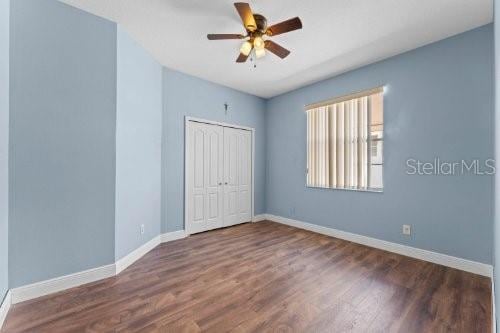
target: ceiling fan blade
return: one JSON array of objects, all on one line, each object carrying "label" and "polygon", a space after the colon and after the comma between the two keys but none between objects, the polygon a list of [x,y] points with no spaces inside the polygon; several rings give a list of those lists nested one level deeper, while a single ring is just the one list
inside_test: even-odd
[{"label": "ceiling fan blade", "polygon": [[248,60],[249,55],[245,55],[242,53],[241,52],[236,61],[238,63],[242,63],[246,62],[247,58]]},{"label": "ceiling fan blade", "polygon": [[252,11],[248,3],[237,2],[239,3],[234,3],[234,5],[240,16],[246,29],[249,31],[254,31],[257,29],[257,25],[254,18]]},{"label": "ceiling fan blade", "polygon": [[295,18],[290,19],[271,26],[267,28],[266,34],[269,36],[273,36],[303,28],[302,27],[302,23],[299,17],[295,17]]},{"label": "ceiling fan blade", "polygon": [[265,43],[265,48],[279,57],[283,59],[289,55],[290,53],[290,51],[284,48],[278,44],[270,40],[266,40]]},{"label": "ceiling fan blade", "polygon": [[210,40],[219,40],[236,39],[240,39],[244,38],[244,36],[240,34],[208,34],[207,37]]}]

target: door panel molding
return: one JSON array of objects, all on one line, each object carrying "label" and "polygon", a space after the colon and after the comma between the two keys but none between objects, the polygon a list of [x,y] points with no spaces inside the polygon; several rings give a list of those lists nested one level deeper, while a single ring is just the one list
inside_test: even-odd
[{"label": "door panel molding", "polygon": [[[249,131],[250,135],[248,139],[250,140],[250,164],[246,160],[243,166],[239,161],[235,167],[239,169],[237,174],[241,174],[246,166],[252,169],[247,183],[237,187],[237,194],[234,199],[241,202],[236,202],[237,211],[236,212],[236,223],[229,223],[223,222],[224,226],[239,223],[239,221],[252,221],[254,216],[255,163],[255,128],[214,121],[186,116],[185,122],[184,187],[184,228],[188,235],[199,231],[197,227],[190,225],[189,220],[190,215],[188,201],[190,193],[189,187],[192,176],[188,169],[190,154],[190,149],[193,137],[189,134],[190,124],[197,124],[215,125],[221,127],[221,133],[225,128]],[[205,205],[205,214],[208,219],[212,217],[214,211],[212,206],[214,190],[206,192],[204,203]],[[221,192],[222,194],[221,202],[222,206],[222,218],[224,218],[226,207],[226,191],[224,183],[227,181],[226,176],[222,170],[219,178],[223,188]],[[248,142],[244,142],[244,136],[240,135],[237,139],[236,146],[237,144],[236,152],[242,155],[241,148],[246,144],[248,148]],[[244,207],[242,197],[245,195],[251,195],[250,206],[250,211]],[[213,136],[209,135],[207,139],[205,140],[209,150],[213,148],[211,140]],[[217,155],[224,159],[224,152],[225,148],[223,146],[222,151]],[[213,175],[210,174],[207,181],[213,184]],[[223,160],[221,165],[225,165],[227,161]],[[223,138],[223,145],[227,145],[226,144]],[[243,157],[238,156],[238,161]],[[240,178],[237,182],[242,183]],[[205,163],[210,164],[210,162]]]}]

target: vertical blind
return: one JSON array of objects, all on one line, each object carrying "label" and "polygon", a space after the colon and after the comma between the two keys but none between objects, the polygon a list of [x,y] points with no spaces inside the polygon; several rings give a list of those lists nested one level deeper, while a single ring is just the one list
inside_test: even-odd
[{"label": "vertical blind", "polygon": [[307,185],[312,187],[367,188],[370,183],[370,164],[369,145],[370,137],[371,95],[381,92],[377,90],[368,92],[363,95],[357,94],[347,98],[342,98],[337,102],[324,103],[310,107],[306,110],[307,118]]}]

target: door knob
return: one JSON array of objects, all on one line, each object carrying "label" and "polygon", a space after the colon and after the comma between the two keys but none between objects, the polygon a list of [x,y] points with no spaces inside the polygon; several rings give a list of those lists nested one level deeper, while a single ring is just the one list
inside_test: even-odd
[{"label": "door knob", "polygon": [[223,184],[221,183],[217,184],[220,186]]},{"label": "door knob", "polygon": [[226,185],[229,183],[225,182],[225,186]]}]

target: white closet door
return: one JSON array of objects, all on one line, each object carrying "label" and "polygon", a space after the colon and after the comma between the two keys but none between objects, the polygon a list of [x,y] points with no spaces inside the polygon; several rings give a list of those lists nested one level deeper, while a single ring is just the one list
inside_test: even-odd
[{"label": "white closet door", "polygon": [[224,127],[224,226],[228,226],[251,221],[251,185],[252,181],[251,176],[251,165],[252,151],[251,132],[244,130]]},{"label": "white closet door", "polygon": [[250,222],[252,218],[251,208],[252,206],[252,190],[251,186],[252,182],[252,135],[250,131],[244,130],[240,130],[239,135],[239,143],[238,147],[239,149],[239,194],[238,192],[239,202],[238,211],[240,223]]},{"label": "white closet door", "polygon": [[189,122],[188,127],[188,164],[187,168],[188,176],[188,187],[187,192],[188,207],[187,212],[188,232],[192,234],[213,229],[218,228],[223,226],[223,195],[222,190],[223,168],[223,143],[224,135],[222,126],[205,124],[193,122]]}]

